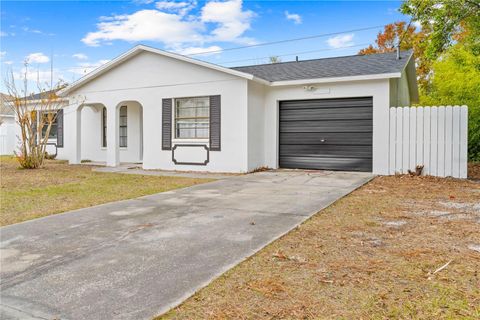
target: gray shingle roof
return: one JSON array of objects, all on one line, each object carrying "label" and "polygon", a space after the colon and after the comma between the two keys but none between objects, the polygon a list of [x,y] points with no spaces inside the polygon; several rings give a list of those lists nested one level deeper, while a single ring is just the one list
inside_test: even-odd
[{"label": "gray shingle roof", "polygon": [[274,81],[297,80],[336,77],[340,77],[380,74],[401,72],[413,53],[410,49],[409,51],[402,51],[400,55],[401,59],[397,60],[395,52],[378,54],[348,56],[308,60],[269,64],[247,66],[235,67],[231,69],[251,74],[259,78],[269,81]]}]

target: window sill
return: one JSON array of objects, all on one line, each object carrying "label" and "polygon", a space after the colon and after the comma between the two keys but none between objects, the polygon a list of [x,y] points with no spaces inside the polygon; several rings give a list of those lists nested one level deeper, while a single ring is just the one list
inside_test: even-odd
[{"label": "window sill", "polygon": [[172,139],[172,143],[175,144],[184,144],[189,143],[194,144],[198,143],[199,144],[207,144],[209,143],[209,139]]}]

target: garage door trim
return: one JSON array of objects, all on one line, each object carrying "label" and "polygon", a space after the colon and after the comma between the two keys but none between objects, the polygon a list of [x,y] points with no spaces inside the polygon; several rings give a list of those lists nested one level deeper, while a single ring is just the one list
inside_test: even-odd
[{"label": "garage door trim", "polygon": [[279,102],[278,133],[278,162],[280,168],[319,169],[358,171],[372,171],[373,137],[373,97],[356,97],[325,99],[285,100]]}]

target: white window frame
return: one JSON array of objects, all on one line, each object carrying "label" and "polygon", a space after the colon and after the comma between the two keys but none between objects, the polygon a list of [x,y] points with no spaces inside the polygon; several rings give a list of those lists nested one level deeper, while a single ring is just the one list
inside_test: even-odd
[{"label": "white window frame", "polygon": [[[56,115],[55,118],[55,119],[52,125],[49,136],[48,141],[47,139],[48,142],[57,140],[58,132],[57,133],[58,127],[58,119]],[[37,126],[39,126],[41,122],[42,120],[43,122],[43,115],[49,113],[58,113],[58,109],[57,111],[39,111],[40,116],[38,117],[37,122]],[[44,134],[43,129],[47,130],[45,129],[48,127],[48,123],[43,126],[40,137],[39,138],[41,142],[44,138]],[[54,129],[53,125],[55,122],[55,131],[52,131],[52,129]],[[52,133],[55,132],[56,135],[52,137]]]},{"label": "white window frame", "polygon": [[[174,98],[172,108],[173,108],[172,113],[172,141],[175,142],[183,142],[181,143],[190,142],[208,142],[210,137],[210,96],[196,96],[192,97],[184,97]],[[202,117],[207,120],[208,124],[208,133],[206,137],[186,137],[188,138],[177,137],[177,109],[177,101],[182,100],[187,99],[206,99],[208,102],[208,117]],[[198,117],[187,117],[190,119],[200,118]]]},{"label": "white window frame", "polygon": [[[119,120],[118,127],[119,133],[118,131],[119,137],[119,148],[125,149],[128,148],[128,106],[126,105],[122,105],[124,106],[120,106],[119,111]],[[126,122],[125,125],[122,125],[121,122],[122,117],[121,112],[124,107],[125,112],[125,116],[124,117]],[[125,130],[126,131],[124,136],[121,135],[121,130],[124,126]],[[125,145],[122,145],[121,142],[121,137],[124,137],[125,139]]]}]

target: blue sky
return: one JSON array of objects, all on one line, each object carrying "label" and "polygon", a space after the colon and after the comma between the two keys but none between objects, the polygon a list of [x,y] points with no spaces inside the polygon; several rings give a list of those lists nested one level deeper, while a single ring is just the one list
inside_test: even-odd
[{"label": "blue sky", "polygon": [[[1,62],[2,78],[9,69],[16,74],[22,70],[24,59],[29,59],[29,77],[32,81],[38,77],[43,81],[50,79],[50,65],[53,57],[54,83],[59,79],[71,82],[100,65],[110,60],[139,43],[184,54],[189,54],[294,38],[325,34],[378,26],[397,21],[410,19],[397,12],[401,1],[243,1],[239,0],[203,1],[134,0],[123,1],[1,1]],[[226,66],[247,65],[267,62],[267,56],[278,55],[284,61],[294,60],[296,54],[301,59],[306,59],[355,54],[360,49],[375,40],[376,34],[382,29],[377,27],[369,30],[344,33],[307,40],[195,56],[193,57]]]}]

